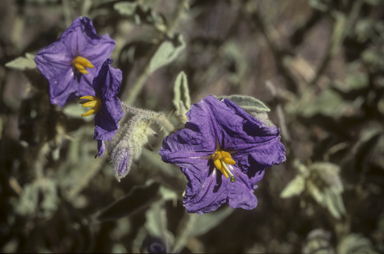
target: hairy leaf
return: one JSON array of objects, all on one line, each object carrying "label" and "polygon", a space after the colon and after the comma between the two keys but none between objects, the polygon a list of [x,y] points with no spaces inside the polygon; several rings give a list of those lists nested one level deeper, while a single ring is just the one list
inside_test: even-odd
[{"label": "hairy leaf", "polygon": [[303,176],[299,175],[298,175],[291,181],[290,181],[281,193],[280,196],[282,198],[288,198],[296,195],[300,195],[303,191],[305,188],[305,179]]},{"label": "hairy leaf", "polygon": [[162,200],[152,204],[150,209],[146,212],[146,220],[147,218],[145,225],[144,225],[148,232],[151,236],[159,238],[166,242],[166,246],[170,246],[174,244],[174,236],[167,228],[167,221],[166,212],[162,205],[163,204]]},{"label": "hairy leaf", "polygon": [[342,254],[356,254],[360,253],[373,254],[377,254],[377,252],[372,249],[372,244],[370,240],[358,234],[350,234],[344,238],[339,244],[337,247],[337,253]]},{"label": "hairy leaf", "polygon": [[257,99],[250,96],[240,95],[232,95],[228,96],[220,96],[216,98],[221,99],[225,98],[228,99],[232,101],[241,107],[249,113],[253,112],[257,113],[270,112],[270,109],[261,101]]},{"label": "hairy leaf", "polygon": [[162,67],[170,63],[176,59],[185,48],[185,43],[182,35],[178,35],[175,42],[171,41],[164,41],[160,46],[152,58],[150,62],[150,72],[153,72]]},{"label": "hairy leaf", "polygon": [[193,221],[192,226],[188,232],[189,237],[196,237],[206,233],[215,227],[231,214],[235,210],[229,207],[227,207],[214,212],[213,212],[202,215],[195,215],[197,214],[191,215],[195,217]]},{"label": "hairy leaf", "polygon": [[27,54],[26,52],[25,57],[19,57],[15,59],[10,62],[6,63],[5,66],[12,69],[24,71],[24,70],[28,70],[37,68],[36,64],[34,60],[35,55],[28,53]]},{"label": "hairy leaf", "polygon": [[[180,72],[176,78],[174,86],[174,98],[173,103],[176,109],[175,114],[175,115],[180,116],[181,119],[186,121],[184,123],[188,120],[185,114],[190,108],[191,104],[187,78],[184,72],[182,72],[184,71]],[[183,90],[183,94],[184,100],[181,99],[182,90]]]}]

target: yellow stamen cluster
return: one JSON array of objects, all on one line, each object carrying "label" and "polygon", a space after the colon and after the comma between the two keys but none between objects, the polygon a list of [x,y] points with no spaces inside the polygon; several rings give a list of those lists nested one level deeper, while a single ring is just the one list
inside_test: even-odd
[{"label": "yellow stamen cluster", "polygon": [[87,59],[83,57],[79,56],[78,56],[74,58],[72,62],[73,66],[76,67],[76,68],[79,72],[84,74],[88,74],[88,71],[84,68],[94,68],[94,65]]},{"label": "yellow stamen cluster", "polygon": [[223,151],[219,151],[221,150],[217,151],[213,154],[212,153],[211,158],[214,162],[215,167],[228,179],[230,175],[231,177],[231,181],[232,183],[235,182],[235,178],[231,171],[230,172],[230,167],[231,169],[233,168],[229,165],[235,165],[236,163],[231,157],[230,153]]},{"label": "yellow stamen cluster", "polygon": [[80,102],[81,103],[83,107],[92,107],[92,109],[81,115],[83,117],[95,114],[100,111],[101,107],[101,99],[95,96],[84,96],[79,99],[85,100]]}]

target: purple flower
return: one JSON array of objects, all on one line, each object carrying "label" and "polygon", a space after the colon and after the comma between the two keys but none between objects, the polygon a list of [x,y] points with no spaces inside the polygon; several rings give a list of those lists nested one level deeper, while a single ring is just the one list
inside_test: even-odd
[{"label": "purple flower", "polygon": [[98,36],[92,24],[92,20],[86,17],[78,17],[71,25],[61,36],[57,41],[46,47],[39,50],[35,58],[37,66],[43,75],[48,79],[50,96],[51,103],[62,106],[72,99],[85,95],[95,95],[92,86],[92,82],[97,73],[94,67],[100,65],[109,57],[115,46],[115,41],[108,35]]},{"label": "purple flower", "polygon": [[285,148],[280,141],[280,132],[276,126],[268,127],[263,123],[251,116],[243,109],[228,99],[219,100],[212,96],[208,96],[196,104],[192,105],[191,109],[187,114],[189,121],[185,124],[185,128],[165,138],[159,153],[164,162],[173,163],[179,166],[189,181],[186,190],[183,202],[188,212],[201,214],[213,211],[225,203],[234,208],[241,208],[249,210],[255,208],[257,204],[257,200],[253,193],[257,183],[263,178],[265,167],[270,167],[274,164],[278,164],[285,160]]},{"label": "purple flower", "polygon": [[124,117],[124,112],[121,107],[121,103],[117,95],[120,91],[122,79],[122,74],[121,70],[112,68],[110,65],[113,61],[112,59],[107,59],[98,69],[97,67],[98,75],[93,79],[94,96],[90,95],[81,97],[84,101],[82,101],[83,107],[92,107],[92,109],[81,115],[82,117],[95,114],[95,132],[94,137],[98,142],[98,154],[94,157],[102,156],[105,150],[105,146],[104,141],[110,141],[114,136],[119,127],[118,122]]}]

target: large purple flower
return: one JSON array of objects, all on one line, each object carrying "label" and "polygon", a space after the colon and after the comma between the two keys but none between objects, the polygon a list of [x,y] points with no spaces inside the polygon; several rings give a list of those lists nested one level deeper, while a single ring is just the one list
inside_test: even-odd
[{"label": "large purple flower", "polygon": [[213,211],[225,203],[234,208],[252,209],[256,207],[258,201],[252,191],[258,186],[254,185],[261,180],[264,174],[264,169],[285,160],[285,148],[280,141],[280,132],[276,126],[268,127],[263,123],[249,115],[246,111],[228,99],[219,100],[212,96],[208,96],[196,104],[192,105],[191,109],[187,114],[189,121],[185,124],[185,128],[165,138],[159,153],[164,162],[173,163],[179,166],[188,179],[188,182],[183,202],[188,212],[201,214]]},{"label": "large purple flower", "polygon": [[105,146],[104,141],[110,141],[114,136],[119,127],[119,121],[124,117],[124,112],[121,107],[121,103],[117,95],[120,91],[122,80],[122,74],[121,70],[112,68],[110,65],[113,61],[112,59],[107,59],[98,69],[97,67],[98,74],[93,81],[94,92],[95,96],[91,95],[80,97],[85,101],[82,101],[83,107],[92,107],[92,109],[82,115],[83,117],[95,114],[95,132],[94,137],[98,142],[98,153],[96,156],[102,156],[105,150]]},{"label": "large purple flower", "polygon": [[57,41],[46,47],[39,50],[35,58],[37,66],[43,75],[48,79],[50,96],[51,103],[62,106],[72,99],[85,95],[93,95],[92,82],[97,73],[94,67],[100,65],[109,57],[115,46],[115,42],[108,34],[101,36],[97,35],[92,23],[92,20],[86,17],[78,17],[71,25],[60,37]]}]

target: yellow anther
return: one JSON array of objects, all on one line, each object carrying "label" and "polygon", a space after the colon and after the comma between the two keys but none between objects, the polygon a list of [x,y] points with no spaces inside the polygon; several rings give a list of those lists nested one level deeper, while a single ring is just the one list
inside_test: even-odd
[{"label": "yellow anther", "polygon": [[97,105],[97,101],[95,100],[91,101],[89,101],[81,104],[84,104],[81,106],[86,107],[95,107]]},{"label": "yellow anther", "polygon": [[83,65],[76,63],[75,66],[78,70],[80,72],[84,74],[88,74],[88,72]]},{"label": "yellow anther", "polygon": [[227,165],[227,164],[231,165],[235,165],[236,163],[228,152],[218,150],[220,151],[217,151],[211,155],[211,159],[213,160],[215,167],[228,179],[230,175],[231,177],[231,181],[232,183],[235,182],[235,178],[230,170],[230,169],[234,169],[232,167]]},{"label": "yellow anther", "polygon": [[92,109],[90,110],[85,113],[81,115],[83,117],[92,115],[97,113],[95,109]]},{"label": "yellow anther", "polygon": [[94,67],[90,61],[83,57],[79,56],[78,56],[73,59],[72,63],[80,73],[87,74],[88,74],[88,71],[84,68],[94,68]]},{"label": "yellow anther", "polygon": [[222,169],[222,165],[220,160],[214,160],[214,163],[217,169],[220,170]]},{"label": "yellow anther", "polygon": [[224,169],[220,170],[228,180],[229,177],[228,172],[223,168]]},{"label": "yellow anther", "polygon": [[214,160],[220,160],[222,157],[219,151],[215,153],[213,157]]},{"label": "yellow anther", "polygon": [[231,165],[235,165],[236,163],[232,158],[224,157],[222,160],[226,163]]},{"label": "yellow anther", "polygon": [[226,158],[231,158],[231,156],[228,152],[222,151],[221,150],[221,155]]},{"label": "yellow anther", "polygon": [[94,96],[84,96],[80,97],[80,99],[85,100],[95,100],[100,99],[98,97]]},{"label": "yellow anther", "polygon": [[94,96],[84,96],[79,99],[88,100],[79,102],[84,105],[81,106],[86,107],[92,107],[92,109],[81,115],[83,117],[95,114],[100,111],[101,107],[101,101],[98,97]]},{"label": "yellow anther", "polygon": [[84,67],[93,68],[94,68],[94,67],[90,61],[83,57],[79,56],[78,55],[75,59],[76,62],[84,66]]}]

